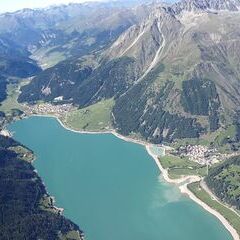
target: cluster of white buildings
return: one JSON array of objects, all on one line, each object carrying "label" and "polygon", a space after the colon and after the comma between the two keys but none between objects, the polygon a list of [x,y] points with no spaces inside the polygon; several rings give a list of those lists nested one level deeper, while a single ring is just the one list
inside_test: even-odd
[{"label": "cluster of white buildings", "polygon": [[188,160],[194,161],[202,165],[204,165],[209,164],[209,165],[219,162],[220,158],[219,154],[216,149],[210,148],[206,147],[208,146],[196,145],[187,145],[185,146],[181,146],[178,151],[178,153],[180,156],[187,157],[190,159]]},{"label": "cluster of white buildings", "polygon": [[73,104],[68,104],[54,105],[47,103],[43,103],[45,104],[39,104],[32,106],[28,107],[28,111],[26,111],[30,114],[54,114],[60,116],[65,114],[74,108],[72,105]]}]

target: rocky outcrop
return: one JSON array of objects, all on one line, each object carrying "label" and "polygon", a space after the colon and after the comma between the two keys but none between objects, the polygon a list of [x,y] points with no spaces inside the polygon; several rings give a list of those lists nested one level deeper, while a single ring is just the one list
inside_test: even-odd
[{"label": "rocky outcrop", "polygon": [[238,0],[230,0],[232,1],[224,0],[183,0],[175,4],[171,7],[171,11],[175,14],[180,14],[186,11],[190,12],[194,12],[197,13],[201,11],[212,11],[214,12],[223,10],[234,11],[239,11],[240,9],[240,1]]},{"label": "rocky outcrop", "polygon": [[176,37],[181,27],[181,23],[172,14],[161,7],[155,7],[146,19],[139,25],[134,25],[121,35],[106,53],[107,57],[111,59],[115,58],[119,58],[124,56],[133,57],[144,75],[154,68],[160,61],[163,54],[164,48],[167,42],[169,42]]}]

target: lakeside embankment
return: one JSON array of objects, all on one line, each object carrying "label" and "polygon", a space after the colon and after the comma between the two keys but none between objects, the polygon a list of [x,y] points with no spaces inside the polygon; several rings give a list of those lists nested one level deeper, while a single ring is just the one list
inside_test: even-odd
[{"label": "lakeside embankment", "polygon": [[231,234],[234,240],[238,240],[240,239],[239,236],[237,232],[230,223],[226,220],[224,216],[219,213],[219,212],[212,208],[207,204],[201,200],[188,188],[188,184],[196,182],[194,181],[192,182],[186,183],[180,186],[179,186],[181,193],[186,194],[194,201],[197,203],[206,210],[212,214],[220,220],[221,222],[225,227]]},{"label": "lakeside embankment", "polygon": [[162,173],[165,180],[170,183],[177,184],[183,194],[187,194],[191,199],[200,205],[206,210],[218,218],[229,232],[230,232],[234,240],[239,240],[239,236],[235,229],[231,226],[231,225],[222,215],[202,201],[193,194],[187,187],[187,185],[191,183],[201,181],[199,180],[203,179],[198,176],[186,176],[179,179],[171,179],[168,174],[168,171],[162,167],[157,155],[154,155],[154,153],[152,153],[150,147],[153,145],[143,141],[125,137],[117,133],[113,130],[104,131],[100,132],[94,131],[95,132],[87,131],[74,130],[64,124],[58,117],[50,115],[39,115],[37,116],[46,117],[53,117],[57,119],[57,120],[61,125],[61,126],[70,131],[78,133],[87,134],[112,134],[121,139],[125,141],[132,142],[145,146],[147,151],[149,154],[155,161],[159,169]]},{"label": "lakeside embankment", "polygon": [[[194,194],[187,186],[192,183],[202,181],[202,178],[198,176],[187,176],[177,179],[173,179],[169,178],[167,170],[163,168],[159,160],[158,161],[158,156],[153,154],[150,149],[149,145],[147,145],[146,148],[148,152],[152,157],[155,161],[160,170],[161,171],[164,178],[167,182],[177,184],[182,194],[186,194],[190,198],[206,210],[212,214],[220,220],[225,227],[231,234],[234,240],[240,240],[239,236],[237,232],[227,220],[218,212],[209,206],[204,202],[202,201],[196,196]],[[212,192],[212,194],[207,193],[212,197],[216,198],[215,197]],[[228,208],[231,210],[233,209]]]}]

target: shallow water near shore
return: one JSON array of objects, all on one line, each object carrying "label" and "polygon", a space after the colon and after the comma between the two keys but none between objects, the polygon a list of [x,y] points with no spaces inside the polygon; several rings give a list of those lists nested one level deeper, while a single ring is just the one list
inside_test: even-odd
[{"label": "shallow water near shore", "polygon": [[232,240],[231,235],[217,219],[187,197],[182,195],[176,186],[166,183],[161,177],[158,169],[154,161],[148,154],[144,147],[140,145],[124,141],[110,134],[97,134],[93,135],[74,133],[63,128],[56,119],[43,117],[32,117],[11,124],[8,129],[14,133],[14,138],[33,150],[37,158],[34,164],[45,184],[49,193],[55,197],[57,206],[65,209],[63,214],[79,225],[85,233],[87,240],[204,240]]}]

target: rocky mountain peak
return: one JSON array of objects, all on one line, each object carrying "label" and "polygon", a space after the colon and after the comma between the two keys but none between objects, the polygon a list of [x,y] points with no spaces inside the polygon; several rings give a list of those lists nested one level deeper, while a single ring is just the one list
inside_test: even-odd
[{"label": "rocky mountain peak", "polygon": [[240,9],[240,0],[183,0],[174,4],[173,4],[171,8],[175,14],[179,14],[185,11],[191,12],[208,11],[219,11],[223,10],[232,11],[239,11]]},{"label": "rocky mountain peak", "polygon": [[152,8],[150,13],[141,24],[137,24],[130,27],[127,31],[122,34],[106,53],[107,57],[111,59],[124,57],[125,56],[134,58],[138,64],[138,68],[144,73],[140,79],[141,79],[145,76],[155,67],[162,57],[165,44],[166,41],[171,41],[179,31],[181,24],[172,12],[167,10],[165,6],[160,5],[156,5],[152,7]]}]

